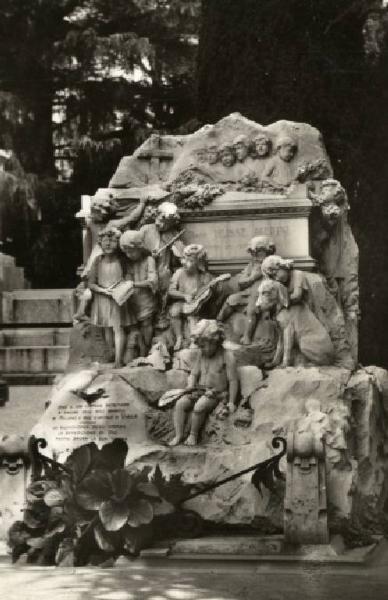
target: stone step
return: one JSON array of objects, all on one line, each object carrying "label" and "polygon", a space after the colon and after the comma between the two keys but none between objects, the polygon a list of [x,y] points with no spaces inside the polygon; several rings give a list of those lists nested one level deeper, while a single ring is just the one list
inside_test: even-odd
[{"label": "stone step", "polygon": [[1,378],[6,381],[9,386],[50,386],[54,383],[56,376],[59,376],[63,374],[63,372],[53,372],[47,373],[43,372],[35,373],[13,372],[11,373],[2,373]]},{"label": "stone step", "polygon": [[0,291],[7,291],[24,289],[29,287],[29,284],[25,278],[24,273],[24,268],[16,266],[14,257],[4,254],[0,252]]},{"label": "stone step", "polygon": [[11,292],[3,292],[2,297],[2,311],[1,322],[5,324],[50,324],[71,323],[75,307],[75,300],[73,290],[69,289],[35,289],[31,290],[14,290]]},{"label": "stone step", "polygon": [[0,347],[0,370],[2,377],[7,374],[16,373],[56,373],[64,371],[68,362],[69,352],[69,345],[57,345],[55,346],[20,346]]},{"label": "stone step", "polygon": [[71,328],[34,328],[4,328],[0,333],[0,347],[29,346],[29,347],[44,346],[69,346]]}]

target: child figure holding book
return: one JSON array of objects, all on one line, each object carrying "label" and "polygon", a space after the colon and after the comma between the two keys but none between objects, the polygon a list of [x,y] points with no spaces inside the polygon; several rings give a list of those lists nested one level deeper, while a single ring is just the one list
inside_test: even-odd
[{"label": "child figure holding book", "polygon": [[120,306],[112,296],[112,289],[125,278],[125,267],[119,252],[119,241],[121,233],[117,228],[107,227],[98,233],[98,242],[102,253],[97,256],[90,269],[88,276],[88,287],[92,293],[91,315],[90,320],[92,324],[102,328],[105,341],[111,351],[114,346],[114,359],[116,368],[122,366],[126,337],[124,327],[130,323],[130,317],[126,305]]},{"label": "child figure holding book", "polygon": [[229,412],[235,412],[239,384],[236,364],[233,354],[223,347],[224,331],[222,324],[214,320],[202,319],[194,326],[192,337],[199,349],[199,353],[194,362],[187,386],[187,392],[176,401],[174,412],[174,420],[175,436],[170,442],[169,446],[176,446],[183,441],[186,421],[191,412],[190,432],[185,444],[193,446],[198,443],[199,435],[208,415],[222,402],[227,401]]},{"label": "child figure holding book", "polygon": [[146,356],[151,346],[153,334],[153,319],[156,308],[156,303],[155,296],[158,284],[158,279],[155,261],[147,248],[145,241],[143,232],[128,230],[121,235],[120,242],[120,246],[123,252],[126,256],[126,279],[133,282],[133,292],[130,296],[127,303],[127,309],[130,315],[131,325],[138,325],[140,330],[140,335],[139,342],[141,355]]}]

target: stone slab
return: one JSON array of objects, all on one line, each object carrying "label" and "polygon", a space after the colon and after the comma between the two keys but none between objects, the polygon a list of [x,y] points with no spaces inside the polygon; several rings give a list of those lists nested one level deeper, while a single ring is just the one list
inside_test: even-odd
[{"label": "stone slab", "polygon": [[0,347],[0,372],[7,373],[20,372],[29,373],[53,372],[56,373],[63,372],[67,365],[69,354],[69,346],[61,346],[20,346]]},{"label": "stone slab", "polygon": [[[120,376],[109,373],[104,373],[96,376],[96,372],[84,370],[77,374],[65,377],[63,381],[54,387],[50,405],[32,431],[35,436],[45,438],[48,444],[48,453],[54,454],[62,459],[75,448],[93,441],[100,447],[116,438],[125,439],[130,447],[134,446],[152,444],[148,436],[146,426],[146,415],[148,407],[143,398],[137,391],[122,380]],[[84,398],[88,394],[90,399],[90,404]],[[97,396],[92,398],[94,392]]]},{"label": "stone slab", "polygon": [[42,324],[71,323],[74,310],[74,297],[73,290],[67,289],[57,289],[39,290],[35,289],[33,290],[17,290],[10,292],[4,292],[2,299],[2,323],[7,324],[15,323],[22,324]]},{"label": "stone slab", "polygon": [[210,263],[220,261],[236,261],[247,262],[247,244],[252,237],[262,235],[272,236],[276,245],[277,253],[284,257],[304,259],[308,258],[310,253],[309,244],[309,229],[307,217],[293,218],[271,218],[261,219],[256,216],[255,218],[243,219],[220,218],[213,221],[191,221],[189,216],[184,220],[185,234],[185,242],[202,244],[207,249]]},{"label": "stone slab", "polygon": [[3,328],[0,334],[0,346],[53,346],[57,345],[61,346],[65,346],[69,345],[70,335],[70,328],[52,328]]},{"label": "stone slab", "polygon": [[261,536],[257,535],[245,536],[237,536],[229,537],[221,536],[207,537],[190,540],[179,540],[174,542],[171,551],[172,556],[179,554],[197,554],[214,555],[218,554],[227,555],[233,555],[242,554],[246,555],[269,554],[278,554],[284,550],[284,540],[283,536]]}]

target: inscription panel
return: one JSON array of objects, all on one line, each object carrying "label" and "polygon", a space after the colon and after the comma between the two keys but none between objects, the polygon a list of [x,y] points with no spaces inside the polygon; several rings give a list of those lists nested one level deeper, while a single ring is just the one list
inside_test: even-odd
[{"label": "inscription panel", "polygon": [[186,220],[184,226],[186,231],[184,239],[185,243],[196,243],[204,245],[208,251],[210,261],[215,260],[225,260],[238,259],[247,262],[247,253],[246,249],[251,238],[260,235],[267,235],[272,237],[276,245],[277,253],[285,257],[296,258],[309,257],[309,234],[308,221],[306,217],[289,219],[246,219],[232,220],[223,219],[205,222],[201,221],[191,222]]},{"label": "inscription panel", "polygon": [[105,381],[106,385],[104,396],[89,404],[84,400],[70,391],[61,391],[54,395],[53,401],[31,433],[35,436],[45,438],[48,444],[48,452],[62,457],[78,447],[93,441],[99,447],[117,438],[125,439],[129,445],[143,444],[149,442],[146,427],[146,416],[147,408],[139,393],[123,383],[109,382]]}]

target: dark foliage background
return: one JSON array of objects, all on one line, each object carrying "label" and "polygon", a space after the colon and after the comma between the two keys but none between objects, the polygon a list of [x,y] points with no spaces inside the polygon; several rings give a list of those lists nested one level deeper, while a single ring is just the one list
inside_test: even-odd
[{"label": "dark foliage background", "polygon": [[387,233],[388,161],[388,59],[386,39],[386,15],[380,4],[375,2],[347,0],[238,0],[204,0],[203,5],[198,66],[198,113],[203,121],[214,121],[235,110],[252,119],[265,124],[281,119],[304,121],[317,127],[322,133],[333,164],[335,175],[347,189],[351,204],[350,220],[360,249],[361,306],[362,310],[360,360],[365,364],[388,365],[388,347],[385,340],[388,327],[388,237]]}]

